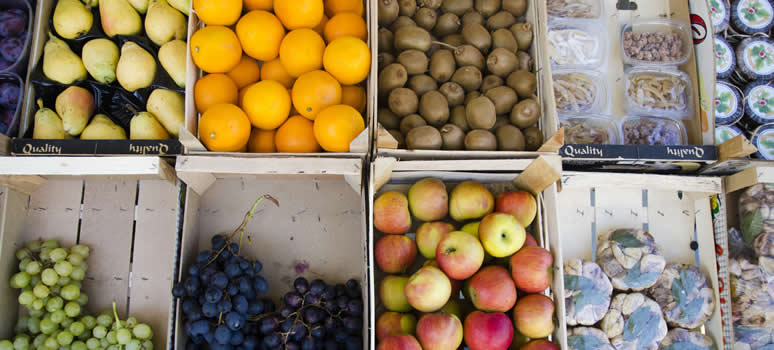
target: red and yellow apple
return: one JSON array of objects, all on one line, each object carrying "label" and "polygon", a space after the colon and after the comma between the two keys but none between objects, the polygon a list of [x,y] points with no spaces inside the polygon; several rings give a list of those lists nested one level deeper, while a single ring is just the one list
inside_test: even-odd
[{"label": "red and yellow apple", "polygon": [[521,334],[534,339],[547,337],[553,332],[555,327],[553,322],[554,306],[553,301],[545,295],[539,294],[531,294],[524,297],[520,298],[513,310],[513,317],[516,328]]},{"label": "red and yellow apple", "polygon": [[376,335],[378,340],[382,340],[387,337],[394,335],[413,335],[415,332],[417,321],[416,317],[412,314],[408,313],[400,313],[388,311],[382,314],[377,321],[376,326]]},{"label": "red and yellow apple", "polygon": [[413,264],[416,258],[417,252],[417,248],[415,242],[409,237],[402,235],[385,235],[376,242],[374,248],[374,257],[380,269],[386,273],[393,274],[397,274],[405,272],[407,268]]},{"label": "red and yellow apple", "polygon": [[526,246],[511,256],[510,260],[511,274],[517,288],[528,293],[538,293],[543,291],[548,288],[551,282],[551,274],[553,259],[552,255],[548,250],[538,247]]},{"label": "red and yellow apple", "polygon": [[522,225],[524,227],[528,227],[533,221],[537,212],[537,203],[534,196],[530,193],[525,191],[518,191],[514,192],[509,192],[499,195],[496,200],[495,212],[512,214]]},{"label": "red and yellow apple", "polygon": [[377,350],[423,350],[421,346],[415,337],[411,335],[396,335],[385,338],[377,345]]},{"label": "red and yellow apple", "polygon": [[500,258],[510,256],[519,250],[523,245],[526,239],[526,232],[523,226],[512,215],[503,213],[494,213],[486,216],[481,222],[479,226],[479,237],[484,248],[489,254],[496,258]]},{"label": "red and yellow apple", "polygon": [[417,324],[416,333],[418,339],[424,350],[457,350],[463,341],[463,330],[462,323],[458,317],[454,315],[441,313],[423,315]]},{"label": "red and yellow apple", "polygon": [[531,341],[519,348],[522,350],[559,350],[559,347],[549,341],[545,339],[537,339]]},{"label": "red and yellow apple", "polygon": [[533,236],[532,235],[532,234],[527,232],[525,239],[524,246],[523,244],[522,249],[527,246],[535,246],[535,247],[539,246],[537,242]]},{"label": "red and yellow apple", "polygon": [[409,207],[412,214],[417,218],[423,221],[435,221],[443,219],[448,213],[448,196],[445,185],[441,180],[433,178],[426,178],[419,181],[410,187],[408,194]]},{"label": "red and yellow apple", "polygon": [[478,238],[478,230],[480,222],[481,221],[475,221],[464,225],[460,230],[461,231],[468,233]]},{"label": "red and yellow apple", "polygon": [[379,293],[380,299],[387,310],[397,312],[408,312],[412,310],[412,308],[407,299],[405,293],[405,287],[408,282],[409,278],[402,276],[394,276],[385,276],[381,283],[380,282]]},{"label": "red and yellow apple", "polygon": [[517,298],[517,292],[513,281],[508,271],[504,267],[498,266],[488,266],[483,268],[470,278],[466,283],[467,293],[476,309],[487,312],[506,312],[512,308],[516,302]]},{"label": "red and yellow apple", "polygon": [[436,255],[436,249],[441,239],[450,232],[455,231],[455,228],[452,224],[443,222],[426,222],[417,229],[416,236],[416,242],[421,255],[428,259],[434,259]]},{"label": "red and yellow apple", "polygon": [[459,184],[452,190],[449,203],[449,215],[456,221],[461,222],[474,219],[478,219],[490,213],[494,210],[494,198],[489,190],[479,183],[474,181],[467,181]]},{"label": "red and yellow apple", "polygon": [[484,250],[481,244],[477,238],[467,233],[460,231],[449,232],[439,243],[436,252],[436,259],[443,272],[450,278],[459,280],[463,280],[469,278],[479,270],[483,263],[484,257]]},{"label": "red and yellow apple", "polygon": [[451,284],[448,277],[438,268],[431,266],[424,266],[410,277],[404,289],[406,298],[411,306],[417,310],[423,312],[433,312],[442,308],[448,301],[451,295]]},{"label": "red and yellow apple", "polygon": [[409,211],[408,200],[404,194],[397,192],[385,192],[374,201],[373,213],[374,217],[374,227],[378,230],[386,234],[403,234],[408,232],[411,226],[411,216]]},{"label": "red and yellow apple", "polygon": [[[452,296],[457,296],[463,287],[464,283],[464,281],[462,280],[458,280],[450,278],[449,278],[452,288]],[[422,265],[425,266],[433,266],[438,268],[441,269],[440,265],[438,264],[437,260],[433,259],[429,260],[428,260]]]},{"label": "red and yellow apple", "polygon": [[466,317],[464,324],[464,339],[467,346],[472,350],[504,350],[509,348],[513,337],[514,329],[510,319],[503,313],[486,313],[479,311],[474,311]]}]

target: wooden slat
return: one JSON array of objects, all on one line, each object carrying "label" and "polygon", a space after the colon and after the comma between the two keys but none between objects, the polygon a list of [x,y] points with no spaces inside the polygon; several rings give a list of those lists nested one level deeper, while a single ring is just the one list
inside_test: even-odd
[{"label": "wooden slat", "polygon": [[714,177],[699,177],[683,176],[639,174],[598,173],[590,172],[564,172],[562,175],[562,182],[563,188],[589,188],[593,187],[602,188],[625,188],[684,191],[689,192],[720,193],[721,189],[721,179]]},{"label": "wooden slat", "polygon": [[67,176],[106,176],[158,179],[175,180],[174,169],[159,157],[0,157],[0,175],[12,176],[17,175],[34,175],[46,177]]},{"label": "wooden slat", "polygon": [[46,181],[45,179],[39,176],[35,175],[13,176],[8,176],[0,175],[0,184],[5,185],[9,187],[27,194],[34,192],[40,185]]},{"label": "wooden slat", "polygon": [[22,239],[26,241],[34,239],[57,239],[64,246],[74,245],[77,241],[83,191],[83,180],[54,180],[42,184],[30,197],[24,228],[24,235]]}]

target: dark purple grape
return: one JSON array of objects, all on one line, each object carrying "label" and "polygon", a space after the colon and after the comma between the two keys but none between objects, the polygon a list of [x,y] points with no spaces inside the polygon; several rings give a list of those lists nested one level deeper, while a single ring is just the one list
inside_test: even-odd
[{"label": "dark purple grape", "polygon": [[346,287],[342,284],[338,284],[335,286],[336,296],[338,297],[346,294]]},{"label": "dark purple grape", "polygon": [[233,282],[230,282],[227,287],[226,290],[230,297],[231,296],[235,296],[240,293],[240,290],[237,284]]},{"label": "dark purple grape", "polygon": [[223,263],[225,263],[229,261],[229,260],[233,255],[231,251],[227,249],[221,251],[219,256],[218,257],[219,261]]},{"label": "dark purple grape", "polygon": [[182,302],[181,307],[182,311],[186,314],[190,313],[197,304],[196,300],[192,298],[185,298]]},{"label": "dark purple grape", "polygon": [[340,310],[342,310],[346,309],[349,299],[345,296],[341,295],[343,296],[339,296],[336,300],[337,306]]},{"label": "dark purple grape", "polygon": [[262,294],[267,292],[269,287],[267,281],[261,276],[255,276],[253,282],[253,289],[254,287],[256,293]]},{"label": "dark purple grape", "polygon": [[217,305],[216,303],[209,303],[209,302],[202,305],[202,313],[205,317],[212,318],[218,316]]},{"label": "dark purple grape", "polygon": [[310,330],[310,335],[315,338],[320,339],[324,338],[325,334],[325,328],[322,327],[322,326],[318,326],[313,328]]},{"label": "dark purple grape", "polygon": [[217,303],[217,311],[220,313],[225,313],[223,314],[230,312],[232,308],[232,304],[230,300],[223,299]]},{"label": "dark purple grape", "polygon": [[247,314],[249,309],[249,304],[246,297],[242,295],[238,295],[231,299],[233,300],[232,301],[233,309],[237,312],[241,314]]},{"label": "dark purple grape", "polygon": [[319,303],[320,301],[320,297],[317,295],[312,294],[308,294],[304,297],[304,301],[306,305],[315,305]]},{"label": "dark purple grape", "polygon": [[286,293],[283,299],[284,303],[286,306],[295,310],[301,307],[303,303],[303,298],[298,293],[294,292],[288,292],[290,293]]},{"label": "dark purple grape", "polygon": [[324,349],[327,350],[338,350],[338,346],[336,340],[334,339],[330,339],[326,340]]},{"label": "dark purple grape", "polygon": [[362,339],[358,337],[350,336],[347,340],[345,344],[345,350],[358,350],[362,349]]},{"label": "dark purple grape", "polygon": [[175,283],[174,288],[173,286],[172,292],[173,296],[179,298],[184,297],[186,293],[185,289],[182,284],[183,283]]},{"label": "dark purple grape", "polygon": [[211,238],[212,249],[215,251],[218,251],[223,248],[226,244],[225,236],[221,235],[216,235]]},{"label": "dark purple grape", "polygon": [[26,30],[26,13],[20,9],[11,9],[4,11],[0,11],[0,36],[4,37],[20,35]]},{"label": "dark purple grape", "polygon": [[310,293],[317,296],[321,295],[325,289],[326,285],[325,282],[319,279],[316,279],[311,282],[309,290]]},{"label": "dark purple grape", "polygon": [[195,277],[188,277],[183,283],[183,285],[185,289],[185,293],[189,296],[197,296],[201,293],[199,280]]},{"label": "dark purple grape", "polygon": [[329,317],[325,319],[324,323],[324,327],[327,329],[326,332],[330,331],[330,330],[338,328],[342,326],[342,321],[334,317]]},{"label": "dark purple grape", "polygon": [[19,102],[21,94],[21,88],[15,84],[11,83],[2,83],[0,86],[0,105],[5,105],[9,109],[15,110],[16,107]]},{"label": "dark purple grape", "polygon": [[347,307],[346,310],[350,315],[355,316],[359,316],[362,314],[363,310],[363,305],[361,301],[359,300],[351,300],[347,303]]},{"label": "dark purple grape", "polygon": [[316,341],[315,338],[310,337],[306,337],[301,343],[301,350],[315,350]]},{"label": "dark purple grape", "polygon": [[230,345],[234,345],[235,346],[239,345],[243,343],[245,338],[244,334],[240,331],[232,331],[231,336]]},{"label": "dark purple grape", "polygon": [[294,311],[295,310],[290,308],[286,306],[280,309],[280,315],[282,318],[286,318],[290,316]]},{"label": "dark purple grape", "polygon": [[16,62],[22,54],[24,46],[24,42],[23,39],[16,37],[7,37],[7,38],[0,40],[0,55],[2,55],[4,59],[10,62]]},{"label": "dark purple grape", "polygon": [[317,307],[311,307],[303,309],[303,318],[306,323],[311,324],[315,324],[321,322],[325,316],[325,312],[321,309]]},{"label": "dark purple grape", "polygon": [[241,293],[247,293],[251,290],[253,289],[250,282],[245,278],[240,278],[238,284],[238,288]]},{"label": "dark purple grape", "polygon": [[214,329],[210,328],[210,330],[206,333],[203,336],[204,340],[209,344],[217,343],[214,340]]},{"label": "dark purple grape", "polygon": [[354,298],[358,298],[360,297],[362,292],[359,284],[356,280],[352,279],[351,279],[346,282],[345,287],[346,285],[346,293],[349,297]]},{"label": "dark purple grape", "polygon": [[256,315],[261,314],[264,310],[264,304],[262,300],[259,300],[255,301],[249,302],[248,309],[248,313],[251,315]]},{"label": "dark purple grape", "polygon": [[220,289],[224,289],[227,287],[229,280],[226,274],[222,272],[217,272],[214,276],[212,280],[212,284],[216,287]]},{"label": "dark purple grape", "polygon": [[12,64],[12,62],[9,62],[2,58],[2,55],[0,55],[0,70],[3,70],[11,66]]},{"label": "dark purple grape", "polygon": [[210,252],[208,251],[202,251],[197,254],[196,261],[197,264],[207,264],[211,258]]},{"label": "dark purple grape", "polygon": [[334,339],[339,343],[343,343],[347,340],[349,336],[346,330],[342,328],[338,328],[333,331]]},{"label": "dark purple grape", "polygon": [[221,300],[222,296],[223,296],[223,292],[221,289],[214,287],[208,287],[205,293],[205,298],[207,302],[212,303],[216,303]]},{"label": "dark purple grape", "polygon": [[300,346],[295,342],[289,342],[285,345],[285,349],[288,350],[300,350]]},{"label": "dark purple grape", "polygon": [[361,330],[362,328],[362,319],[357,317],[346,317],[343,319],[344,327],[351,332],[357,332]]},{"label": "dark purple grape", "polygon": [[292,327],[293,329],[294,320],[292,319],[286,319],[280,323],[279,327],[280,331],[285,332],[291,332]]},{"label": "dark purple grape", "polygon": [[336,295],[335,294],[335,287],[331,285],[328,285],[323,293],[322,292],[321,298],[324,300],[330,300],[335,299]]},{"label": "dark purple grape", "polygon": [[261,334],[266,335],[273,332],[277,329],[278,325],[278,319],[273,316],[269,316],[271,317],[266,317],[260,320],[259,325],[259,330]]},{"label": "dark purple grape", "polygon": [[198,276],[200,272],[200,266],[198,265],[191,265],[190,267],[189,265],[188,271],[189,275]]},{"label": "dark purple grape", "polygon": [[202,336],[209,332],[211,328],[209,322],[206,320],[198,320],[192,323],[192,328],[191,330],[193,335],[202,335]]},{"label": "dark purple grape", "polygon": [[301,322],[297,322],[293,330],[293,340],[297,341],[301,341],[305,337],[309,334],[308,333],[307,329]]},{"label": "dark purple grape", "polygon": [[231,332],[228,328],[228,327],[224,325],[221,325],[216,328],[215,333],[215,341],[220,344],[225,345],[229,343],[230,341],[231,336]]},{"label": "dark purple grape", "polygon": [[254,336],[246,336],[242,344],[247,350],[254,350],[258,348],[259,344],[258,338]]},{"label": "dark purple grape", "polygon": [[306,279],[302,277],[298,277],[294,282],[294,287],[297,293],[304,295],[309,289],[309,283]]},{"label": "dark purple grape", "polygon": [[239,313],[235,312],[230,312],[224,318],[225,322],[229,329],[233,331],[241,330],[244,325],[245,320]]}]

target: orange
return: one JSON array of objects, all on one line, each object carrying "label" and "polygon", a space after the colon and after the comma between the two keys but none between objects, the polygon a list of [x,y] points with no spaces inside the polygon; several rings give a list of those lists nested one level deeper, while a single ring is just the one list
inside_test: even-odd
[{"label": "orange", "polygon": [[274,2],[274,12],[285,27],[291,30],[301,28],[313,28],[319,24],[322,19],[324,13],[323,0],[279,0]]},{"label": "orange", "polygon": [[277,57],[280,45],[285,34],[285,31],[279,19],[269,12],[257,10],[246,13],[237,23],[236,28],[236,32],[240,42],[246,54],[257,60],[266,61],[272,60]]},{"label": "orange", "polygon": [[248,152],[255,153],[272,153],[276,152],[275,141],[275,130],[262,130],[257,128],[253,128],[248,142],[247,147]]},{"label": "orange", "polygon": [[325,109],[318,114],[314,122],[314,135],[318,142],[324,150],[331,152],[349,152],[350,144],[365,128],[363,119],[360,113],[352,107],[344,104],[331,106]]},{"label": "orange", "polygon": [[365,41],[367,38],[367,28],[366,23],[363,18],[353,13],[345,12],[336,15],[329,20],[325,26],[324,35],[326,42],[331,42],[340,37],[347,36],[352,36]]},{"label": "orange", "polygon": [[292,88],[295,78],[289,75],[284,67],[278,58],[273,60],[269,61],[263,63],[262,68],[261,76],[262,80],[273,80],[278,82],[283,85],[287,88]]},{"label": "orange", "polygon": [[326,15],[323,15],[323,17],[319,24],[314,28],[313,28],[319,35],[323,36],[324,32],[325,25],[326,25],[329,19]]},{"label": "orange", "polygon": [[364,114],[366,109],[366,102],[367,98],[365,89],[360,86],[342,86],[342,104],[345,104],[351,106],[356,109],[359,113]]},{"label": "orange", "polygon": [[337,39],[328,44],[325,50],[323,58],[323,64],[326,70],[338,80],[342,85],[353,85],[362,81],[367,77],[370,70],[371,59],[370,50],[364,41],[353,37],[346,36]]},{"label": "orange", "polygon": [[362,0],[325,0],[325,14],[331,17],[344,12],[351,12],[356,14],[362,17],[364,10],[364,5]]},{"label": "orange", "polygon": [[271,11],[273,8],[273,0],[244,0],[244,7],[247,11],[260,10]]},{"label": "orange", "polygon": [[235,152],[241,150],[248,142],[250,135],[250,121],[243,111],[238,107],[232,104],[219,104],[211,107],[203,114],[199,120],[199,137],[209,151],[218,152]]},{"label": "orange", "polygon": [[213,25],[230,26],[237,22],[241,15],[242,11],[242,0],[219,0],[215,1],[211,0],[193,0],[193,8],[196,13],[203,23],[209,26]]},{"label": "orange", "polygon": [[276,129],[288,118],[290,110],[291,100],[286,88],[276,81],[266,80],[257,83],[249,87],[244,97],[244,109],[248,116],[253,126],[265,130],[269,130]]},{"label": "orange", "polygon": [[239,63],[231,70],[227,74],[236,84],[239,89],[256,82],[259,81],[260,75],[260,67],[258,62],[248,56],[243,55]]},{"label": "orange", "polygon": [[195,64],[204,71],[210,73],[224,73],[230,71],[240,62],[242,54],[242,48],[236,34],[229,28],[222,26],[207,26],[200,29],[193,34],[190,39],[191,55]]},{"label": "orange", "polygon": [[206,75],[197,81],[194,86],[194,102],[199,113],[204,113],[212,106],[218,104],[237,104],[238,100],[238,90],[236,85],[226,74],[215,73]]},{"label": "orange", "polygon": [[297,79],[292,90],[292,101],[295,108],[301,115],[313,121],[317,114],[328,106],[342,104],[342,89],[338,81],[325,71],[317,70],[303,74]]},{"label": "orange", "polygon": [[244,97],[247,91],[253,84],[251,84],[239,90],[238,98],[239,106],[244,109]]},{"label": "orange", "polygon": [[289,115],[293,116],[296,115],[300,115],[300,113],[298,113],[295,107],[292,103],[292,89],[288,89],[288,93],[291,97],[291,106],[290,110]]},{"label": "orange", "polygon": [[325,50],[325,43],[320,35],[313,30],[306,28],[294,30],[288,33],[282,41],[279,51],[279,56],[283,66],[290,76],[294,77],[298,77],[304,73],[323,68],[323,54]]},{"label": "orange", "polygon": [[289,153],[307,153],[320,152],[320,146],[315,139],[313,122],[301,116],[298,115],[290,117],[276,132],[275,139],[276,148],[278,152]]}]

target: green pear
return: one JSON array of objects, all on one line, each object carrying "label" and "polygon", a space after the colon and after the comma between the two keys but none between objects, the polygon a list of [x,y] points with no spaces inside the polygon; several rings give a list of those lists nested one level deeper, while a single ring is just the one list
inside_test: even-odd
[{"label": "green pear", "polygon": [[119,59],[119,50],[115,43],[110,40],[101,38],[91,40],[84,45],[82,49],[82,60],[86,69],[93,78],[99,82],[106,84],[113,83],[116,79],[116,66]]},{"label": "green pear", "polygon": [[148,112],[139,112],[130,120],[130,139],[135,140],[160,139],[169,139],[169,134],[165,129],[158,121],[154,115]]},{"label": "green pear", "polygon": [[99,6],[102,28],[105,33],[110,37],[117,35],[137,35],[141,33],[142,29],[142,22],[140,16],[132,5],[126,0],[99,0]]},{"label": "green pear", "polygon": [[49,33],[49,39],[44,46],[43,63],[43,73],[47,78],[62,84],[70,84],[75,81],[84,80],[87,76],[87,72],[80,58],[69,47],[65,42],[57,38],[51,33]]},{"label": "green pear", "polygon": [[128,41],[121,47],[121,54],[116,67],[116,76],[119,83],[126,91],[133,92],[138,89],[145,88],[151,85],[155,77],[156,71],[156,62],[152,55],[134,42]]},{"label": "green pear", "polygon": [[181,40],[173,40],[161,46],[158,53],[158,58],[162,66],[180,88],[185,87],[186,79],[186,52],[187,46],[185,42]]},{"label": "green pear", "polygon": [[85,34],[91,29],[93,22],[93,16],[90,10],[82,3],[78,0],[59,0],[54,11],[53,18],[53,25],[57,34],[66,39],[74,39]]},{"label": "green pear", "polygon": [[101,114],[97,114],[83,131],[80,136],[80,139],[85,140],[123,140],[127,139],[125,130],[113,122],[107,115]]},{"label": "green pear", "polygon": [[37,102],[39,109],[34,116],[33,139],[64,139],[66,134],[64,130],[62,121],[58,115],[53,110],[44,107],[42,99],[38,99]]},{"label": "green pear", "polygon": [[145,19],[145,31],[149,39],[157,45],[161,46],[169,41],[177,39],[185,39],[187,34],[187,20],[181,13],[169,5],[166,0],[151,0]]},{"label": "green pear", "polygon": [[183,95],[175,91],[164,89],[155,89],[150,95],[147,101],[146,107],[148,112],[152,113],[172,136],[177,137],[179,132],[179,128],[183,125],[185,112],[185,100]]},{"label": "green pear", "polygon": [[189,15],[189,10],[191,6],[191,1],[189,0],[168,0],[169,4],[173,7],[187,16]]},{"label": "green pear", "polygon": [[130,4],[135,10],[141,14],[145,14],[148,10],[149,4],[149,0],[128,0]]},{"label": "green pear", "polygon": [[73,136],[80,135],[83,130],[86,126],[94,112],[95,108],[94,98],[88,90],[77,86],[70,86],[57,96],[55,104],[56,113],[62,118],[64,128],[67,133]]}]

